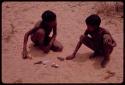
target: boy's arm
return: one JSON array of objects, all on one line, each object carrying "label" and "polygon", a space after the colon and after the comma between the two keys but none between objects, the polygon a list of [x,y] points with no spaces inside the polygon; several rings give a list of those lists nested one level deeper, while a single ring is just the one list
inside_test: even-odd
[{"label": "boy's arm", "polygon": [[85,36],[88,36],[89,32],[87,29],[84,34],[84,35],[81,35],[76,47],[73,53],[73,56],[75,56],[80,47],[81,47],[83,38],[85,34]]},{"label": "boy's arm", "polygon": [[80,40],[79,40],[75,49],[73,53],[71,53],[73,54],[65,58],[68,60],[72,60],[71,59],[75,58],[75,56],[80,47],[81,47],[82,43],[83,35],[81,35],[80,38]]},{"label": "boy's arm", "polygon": [[56,24],[53,28],[53,33],[50,43],[49,41],[49,45],[45,48],[45,52],[48,53],[50,48],[55,40],[55,39],[57,35],[57,28]]},{"label": "boy's arm", "polygon": [[26,32],[24,36],[23,49],[23,58],[27,58],[28,57],[27,53],[28,55],[27,48],[27,44],[29,35],[33,33],[34,31],[38,29],[38,22],[34,27],[34,28],[27,32],[27,34]]},{"label": "boy's arm", "polygon": [[82,44],[83,35],[81,35],[76,47],[73,53],[74,57],[81,46]]},{"label": "boy's arm", "polygon": [[86,37],[89,33],[89,31],[87,29],[84,34]]},{"label": "boy's arm", "polygon": [[27,43],[29,35],[32,33],[32,30],[28,31],[27,33],[25,33],[24,37],[23,50],[26,50]]},{"label": "boy's arm", "polygon": [[24,59],[28,57],[27,46],[27,44],[28,38],[31,33],[31,31],[30,31],[26,33],[24,37],[23,48],[23,57]]},{"label": "boy's arm", "polygon": [[89,32],[87,29],[84,34],[85,35],[81,35],[76,47],[72,54],[72,55],[66,57],[67,60],[71,60],[71,59],[75,58],[75,56],[80,47],[81,47],[83,38],[84,36],[88,36]]},{"label": "boy's arm", "polygon": [[51,46],[53,42],[54,42],[57,35],[57,28],[56,24],[53,28],[53,33],[50,43]]}]

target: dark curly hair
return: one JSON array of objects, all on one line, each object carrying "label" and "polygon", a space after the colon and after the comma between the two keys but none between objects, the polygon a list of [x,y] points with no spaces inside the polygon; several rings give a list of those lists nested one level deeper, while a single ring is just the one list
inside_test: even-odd
[{"label": "dark curly hair", "polygon": [[53,12],[49,10],[45,11],[41,16],[42,20],[46,22],[50,22],[56,20],[56,14]]},{"label": "dark curly hair", "polygon": [[85,21],[87,25],[90,25],[95,27],[99,27],[101,22],[101,20],[99,16],[95,14],[91,14],[93,15],[88,16]]}]

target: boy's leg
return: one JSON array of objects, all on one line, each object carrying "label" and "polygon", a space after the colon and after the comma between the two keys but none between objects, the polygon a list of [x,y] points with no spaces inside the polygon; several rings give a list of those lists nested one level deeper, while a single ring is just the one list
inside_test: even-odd
[{"label": "boy's leg", "polygon": [[103,51],[104,53],[103,54],[104,58],[102,62],[101,63],[101,67],[102,65],[103,69],[110,60],[110,54],[112,53],[113,49],[113,47],[108,45],[104,45],[104,50]]},{"label": "boy's leg", "polygon": [[35,33],[31,35],[31,41],[33,41],[34,42],[36,46],[42,45],[44,41],[45,35],[45,34],[44,30],[40,29],[38,29]]},{"label": "boy's leg", "polygon": [[92,39],[87,36],[85,36],[81,35],[80,38],[80,40],[79,40],[75,49],[73,53],[72,54],[72,55],[66,57],[67,60],[71,60],[71,59],[75,58],[75,56],[79,48],[81,47],[82,43],[84,44],[91,49],[95,51],[96,47],[95,48],[94,41]]},{"label": "boy's leg", "polygon": [[[44,46],[47,46],[51,39],[50,37],[49,37],[45,39],[45,34],[44,30],[40,29],[36,31],[37,32],[31,35],[31,40],[34,42],[36,46],[40,46],[42,50],[44,50]],[[53,51],[62,51],[63,47],[61,43],[55,40],[51,48]],[[43,46],[42,47],[42,45],[43,45]]]},{"label": "boy's leg", "polygon": [[83,43],[85,45],[89,48],[93,50],[94,52],[94,54],[90,56],[90,58],[97,57],[95,56],[99,55],[98,49],[96,43],[97,42],[95,42],[90,38],[87,36],[83,36],[82,44]]},{"label": "boy's leg", "polygon": [[87,36],[83,36],[82,43],[88,47],[89,48],[95,51],[96,50],[96,46],[94,41],[90,38]]},{"label": "boy's leg", "polygon": [[63,50],[63,46],[62,45],[59,41],[55,40],[53,43],[52,48],[51,46],[51,50],[55,51],[56,52],[62,51]]}]

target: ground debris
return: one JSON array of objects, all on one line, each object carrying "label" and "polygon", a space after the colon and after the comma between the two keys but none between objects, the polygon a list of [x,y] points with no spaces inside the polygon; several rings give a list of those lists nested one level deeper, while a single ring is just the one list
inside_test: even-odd
[{"label": "ground debris", "polygon": [[16,32],[15,27],[12,23],[10,25],[12,29],[11,30],[11,34],[15,33]]},{"label": "ground debris", "polygon": [[36,64],[42,64],[42,61],[37,61],[39,62],[33,63]]},{"label": "ground debris", "polygon": [[61,57],[57,57],[58,60],[62,61],[66,60],[65,59]]},{"label": "ground debris", "polygon": [[114,76],[115,74],[115,72],[108,71],[106,72],[107,74],[104,78],[105,80],[109,79],[109,78]]},{"label": "ground debris", "polygon": [[45,65],[50,61],[46,60],[44,61],[39,61],[33,64],[41,64]]},{"label": "ground debris", "polygon": [[51,67],[58,68],[60,66],[57,64],[53,63],[51,66]]}]

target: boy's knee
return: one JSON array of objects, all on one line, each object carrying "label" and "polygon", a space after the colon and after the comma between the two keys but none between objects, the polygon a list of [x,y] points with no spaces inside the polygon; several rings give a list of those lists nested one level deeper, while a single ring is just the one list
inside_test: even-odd
[{"label": "boy's knee", "polygon": [[88,41],[88,37],[84,35],[81,35],[80,38],[80,42],[83,43]]},{"label": "boy's knee", "polygon": [[57,52],[58,51],[62,51],[63,49],[63,45],[60,43],[55,43],[57,44],[54,43],[53,47],[52,45],[52,50]]},{"label": "boy's knee", "polygon": [[44,39],[45,35],[45,34],[44,30],[40,29],[38,29],[31,37],[31,39],[33,42],[37,42],[42,43]]},{"label": "boy's knee", "polygon": [[40,35],[44,35],[45,33],[43,29],[39,29],[39,31],[38,29],[36,33]]},{"label": "boy's knee", "polygon": [[41,38],[43,39],[45,35],[45,34],[44,30],[40,29],[38,30],[37,30],[36,34],[38,39],[42,39]]},{"label": "boy's knee", "polygon": [[60,43],[57,47],[58,52],[59,51],[62,51],[63,49],[63,47]]}]

